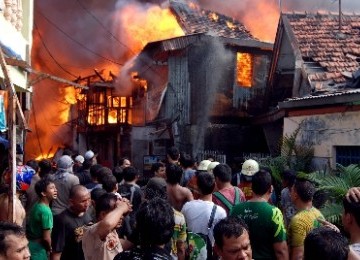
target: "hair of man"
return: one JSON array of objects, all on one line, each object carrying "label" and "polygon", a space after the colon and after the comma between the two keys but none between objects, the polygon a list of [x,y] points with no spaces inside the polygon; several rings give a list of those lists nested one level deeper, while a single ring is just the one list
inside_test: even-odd
[{"label": "hair of man", "polygon": [[297,178],[296,179],[293,186],[293,187],[295,190],[300,199],[304,202],[308,202],[312,200],[316,190],[315,187],[315,185],[310,181],[305,179]]},{"label": "hair of man", "polygon": [[312,230],[306,237],[304,241],[304,260],[324,259],[331,260],[346,260],[350,251],[347,239],[340,233],[330,228],[325,226],[321,226]]},{"label": "hair of man", "polygon": [[35,160],[33,159],[28,161],[27,160],[26,165],[31,167],[31,168],[35,170],[35,172],[38,172],[39,170],[39,163]]},{"label": "hair of man", "polygon": [[106,213],[111,211],[115,208],[118,197],[113,193],[105,193],[99,197],[95,204],[96,217],[98,218],[101,212],[106,212]]},{"label": "hair of man", "polygon": [[167,151],[167,155],[173,160],[178,160],[180,156],[180,153],[178,148],[173,146],[174,147],[170,147]]},{"label": "hair of man", "polygon": [[40,198],[44,195],[41,193],[46,192],[48,185],[50,185],[50,184],[55,182],[49,178],[42,178],[44,179],[40,179],[35,185],[35,191],[39,198]]},{"label": "hair of man", "polygon": [[160,169],[158,168],[165,167],[165,164],[161,162],[155,162],[157,163],[153,163],[151,167],[151,173],[154,173],[158,171]]},{"label": "hair of man", "polygon": [[25,237],[26,235],[24,228],[14,223],[0,221],[0,255],[5,255],[6,257],[6,253],[9,246],[6,241],[6,239],[9,235],[13,235],[17,237]]},{"label": "hair of man", "polygon": [[271,188],[272,182],[272,178],[270,173],[264,169],[262,169],[260,170],[252,176],[252,191],[256,194],[261,196],[262,195],[266,194]]},{"label": "hair of man", "polygon": [[134,167],[130,166],[123,169],[123,177],[124,181],[129,182],[136,180],[134,179],[139,175],[139,171]]},{"label": "hair of man", "polygon": [[44,159],[40,161],[39,164],[40,171],[39,172],[39,176],[42,178],[46,175],[52,172],[52,166],[51,161],[47,159]]},{"label": "hair of man", "polygon": [[248,227],[244,221],[240,218],[235,216],[229,216],[219,221],[214,227],[214,228],[213,232],[216,245],[220,248],[222,248],[223,247],[224,237],[228,238],[233,237],[240,237],[245,231],[249,233]]},{"label": "hair of man", "polygon": [[179,162],[180,160],[180,164],[185,168],[189,168],[194,166],[195,165],[195,161],[189,154],[185,154],[181,156]]},{"label": "hair of man", "polygon": [[360,202],[355,202],[355,200],[351,197],[350,196],[348,200],[345,196],[343,199],[343,201],[344,213],[346,214],[348,213],[352,215],[355,219],[357,225],[360,227]]},{"label": "hair of man", "polygon": [[288,186],[292,186],[296,178],[296,171],[292,170],[288,169],[290,170],[284,170],[282,173],[282,178],[283,180],[288,182]]},{"label": "hair of man", "polygon": [[90,169],[90,174],[91,178],[95,179],[99,181],[99,171],[103,166],[99,164],[95,164],[91,166]]},{"label": "hair of man", "polygon": [[166,169],[166,180],[169,184],[176,185],[174,184],[179,184],[182,178],[183,172],[182,168],[181,167],[174,164],[169,164]]},{"label": "hair of man", "polygon": [[163,199],[159,198],[154,198],[150,200],[145,201],[141,204],[139,209],[136,215],[136,226],[140,235],[140,243],[142,247],[160,246],[165,244],[170,241],[174,231],[175,222],[174,221],[174,211],[169,202]]},{"label": "hair of man", "polygon": [[212,194],[215,188],[215,179],[213,175],[207,172],[202,172],[202,171],[198,173],[197,178],[197,182],[198,188],[199,190],[202,195],[207,195]]},{"label": "hair of man", "polygon": [[213,170],[213,175],[217,178],[222,182],[230,182],[232,177],[232,171],[230,167],[226,164],[218,164]]},{"label": "hair of man", "polygon": [[115,176],[111,175],[105,175],[102,179],[101,181],[103,189],[107,191],[108,192],[112,192],[116,189],[117,181]]}]

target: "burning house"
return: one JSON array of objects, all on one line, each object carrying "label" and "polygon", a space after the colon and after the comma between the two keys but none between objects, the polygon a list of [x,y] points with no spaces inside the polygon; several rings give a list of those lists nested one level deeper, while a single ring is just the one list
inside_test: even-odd
[{"label": "burning house", "polygon": [[[209,11],[205,11],[179,1],[172,1],[170,7],[184,31],[184,36],[148,43],[137,58],[134,66],[130,69],[137,71],[138,77],[147,82],[147,87],[143,97],[133,104],[133,118],[141,118],[141,121],[133,121],[131,139],[132,151],[138,151],[132,154],[132,158],[135,164],[141,165],[143,161],[143,155],[165,155],[166,148],[171,145],[176,145],[179,149],[196,157],[205,151],[217,151],[224,156],[216,159],[223,160],[225,156],[230,156],[242,155],[243,152],[268,151],[265,139],[261,127],[249,127],[249,119],[262,112],[267,103],[266,96],[266,81],[273,45],[255,40],[242,24],[228,17]],[[250,135],[257,134],[256,140],[251,140]]]},{"label": "burning house", "polygon": [[360,62],[360,16],[355,14],[349,15],[342,15],[339,20],[339,14],[329,13],[287,13],[281,15],[274,47],[274,54],[269,77],[269,89],[271,93],[271,106],[279,108],[267,115],[267,119],[274,124],[281,126],[279,135],[289,135],[298,129],[300,130],[297,138],[298,144],[314,146],[315,165],[322,168],[329,166],[334,168],[337,162],[345,166],[351,163],[358,163],[360,158],[360,139],[358,134],[360,127],[360,109],[359,105],[360,95]]},{"label": "burning house", "polygon": [[[261,127],[248,125],[250,118],[263,112],[267,104],[266,82],[272,51],[272,45],[255,39],[242,24],[228,17],[211,11],[201,10],[198,6],[179,1],[170,1],[170,9],[184,32],[183,36],[148,43],[128,68],[123,68],[122,75],[131,81],[113,78],[108,82],[97,75],[87,78],[91,91],[85,93],[85,102],[78,103],[78,129],[76,137],[80,150],[89,147],[95,149],[108,165],[113,166],[120,156],[130,156],[135,166],[142,169],[144,162],[144,156],[164,157],[168,146],[176,145],[180,150],[196,156],[210,150],[220,154],[217,159],[224,160],[226,156],[238,156],[245,152],[268,152],[265,138]],[[132,90],[128,96],[117,96],[113,88],[128,88],[130,83]]]}]

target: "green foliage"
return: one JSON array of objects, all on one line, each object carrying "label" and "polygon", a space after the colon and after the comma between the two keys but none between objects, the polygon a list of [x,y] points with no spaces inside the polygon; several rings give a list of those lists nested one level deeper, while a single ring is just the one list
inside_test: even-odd
[{"label": "green foliage", "polygon": [[338,163],[336,172],[330,172],[320,171],[309,174],[301,174],[301,176],[306,178],[316,183],[318,191],[326,191],[327,195],[328,195],[325,204],[321,208],[321,210],[326,219],[334,224],[341,225],[342,204],[342,200],[346,194],[349,188],[354,187],[360,187],[360,169],[359,165],[352,164],[346,167],[339,164]]}]

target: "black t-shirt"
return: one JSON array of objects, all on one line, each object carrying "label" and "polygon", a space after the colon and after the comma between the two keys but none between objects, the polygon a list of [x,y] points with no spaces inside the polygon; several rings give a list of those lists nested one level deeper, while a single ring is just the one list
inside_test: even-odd
[{"label": "black t-shirt", "polygon": [[142,190],[136,185],[124,183],[124,184],[119,185],[118,190],[118,192],[122,197],[127,199],[132,203],[133,207],[132,206],[133,211],[137,211],[142,201]]},{"label": "black t-shirt", "polygon": [[54,226],[52,232],[52,248],[54,252],[62,252],[61,259],[66,260],[80,260],[84,259],[81,242],[83,234],[84,226],[90,223],[92,219],[88,211],[83,215],[79,217],[72,213],[70,210],[66,209],[61,213],[55,216],[54,217]]}]

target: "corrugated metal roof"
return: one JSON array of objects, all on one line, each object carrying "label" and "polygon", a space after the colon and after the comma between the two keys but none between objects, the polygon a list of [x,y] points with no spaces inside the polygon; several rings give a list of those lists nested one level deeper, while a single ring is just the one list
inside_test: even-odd
[{"label": "corrugated metal roof", "polygon": [[360,89],[354,89],[352,90],[346,90],[337,92],[320,94],[312,95],[301,97],[299,97],[289,98],[283,101],[284,103],[287,102],[293,102],[307,100],[320,99],[332,97],[342,96],[356,94],[360,94]]}]

